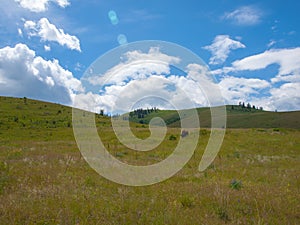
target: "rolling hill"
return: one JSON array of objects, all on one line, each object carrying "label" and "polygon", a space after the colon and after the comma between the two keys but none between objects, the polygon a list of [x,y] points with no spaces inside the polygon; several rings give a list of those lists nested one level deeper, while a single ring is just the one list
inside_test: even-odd
[{"label": "rolling hill", "polygon": [[[24,129],[29,128],[54,128],[61,127],[68,128],[72,127],[72,108],[58,104],[40,101],[25,98],[0,97],[0,127],[2,130],[6,127],[19,127]],[[300,129],[300,111],[282,112],[276,112],[264,111],[256,109],[252,109],[242,108],[236,105],[226,105],[227,117],[227,128],[287,128]],[[135,115],[130,116],[129,120],[136,123],[147,124],[154,117],[161,117],[169,127],[180,127],[180,121],[178,113],[173,110],[155,110],[146,114],[141,119],[139,116]],[[211,126],[210,108],[198,108],[197,110],[200,120],[201,127],[208,128]],[[109,119],[106,117],[102,117],[102,119]]]},{"label": "rolling hill", "polygon": [[[256,109],[252,109],[243,108],[237,105],[226,105],[227,119],[227,128],[289,128],[300,129],[300,111],[284,112],[276,112],[264,111]],[[135,122],[148,124],[151,119],[155,117],[159,117],[163,118],[166,124],[170,127],[180,127],[180,119],[178,114],[176,111],[168,110],[157,110],[141,116],[135,116],[130,117],[130,120]],[[200,119],[200,123],[201,127],[206,128],[211,127],[211,113],[209,108],[198,108],[197,111]]]}]

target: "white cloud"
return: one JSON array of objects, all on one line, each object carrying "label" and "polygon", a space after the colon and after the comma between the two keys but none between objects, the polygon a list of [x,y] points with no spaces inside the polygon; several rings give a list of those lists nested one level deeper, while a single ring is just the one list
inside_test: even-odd
[{"label": "white cloud", "polygon": [[79,39],[75,36],[70,35],[65,33],[63,29],[59,29],[54,25],[49,22],[47,18],[41,18],[37,23],[33,21],[25,21],[24,26],[25,30],[27,31],[29,36],[38,36],[40,37],[42,41],[53,41],[58,43],[63,46],[65,46],[70,49],[73,50],[81,51]]},{"label": "white cloud", "polygon": [[67,0],[57,0],[53,2],[56,2],[60,7],[65,8],[65,7],[70,5],[70,2]]},{"label": "white cloud", "polygon": [[300,88],[300,82],[292,83],[285,83],[278,87],[274,87],[271,83],[267,81],[262,79],[252,78],[241,78],[229,76],[225,76],[220,82],[219,84],[222,94],[226,101],[226,104],[236,104],[239,102],[243,102],[247,103],[249,102],[253,105],[260,107],[261,106],[266,110],[275,111],[273,110],[284,111],[299,110],[300,102],[300,96],[299,92]]},{"label": "white cloud", "polygon": [[202,47],[205,49],[211,52],[212,54],[212,58],[211,56],[209,64],[220,64],[225,62],[231,50],[234,50],[240,48],[245,48],[246,46],[240,42],[235,40],[229,39],[231,38],[227,35],[219,35],[217,36],[216,36],[212,44],[208,46]]},{"label": "white cloud", "polygon": [[123,84],[117,84],[106,86],[104,91],[100,94],[92,93],[91,92],[83,93],[76,97],[75,106],[78,107],[97,112],[101,109],[103,109],[107,112],[124,112],[133,110],[135,108],[157,107],[161,109],[182,109],[191,108],[208,105],[208,102],[199,85],[197,82],[186,77],[173,75],[166,77],[163,75],[152,75],[143,79],[131,80]]},{"label": "white cloud", "polygon": [[274,40],[270,40],[270,41],[267,45],[268,49],[269,48],[276,44],[276,41]]},{"label": "white cloud", "polygon": [[300,82],[295,82],[297,83],[286,83],[282,85],[279,87],[274,87],[270,88],[268,96],[261,97],[257,98],[252,98],[250,102],[258,106],[262,106],[265,110],[274,111],[276,110],[281,111],[290,111],[299,110],[300,102],[300,97],[299,93],[300,87]]},{"label": "white cloud", "polygon": [[237,102],[241,101],[252,102],[253,95],[257,95],[263,90],[271,87],[270,83],[268,81],[259,79],[249,78],[241,78],[229,76],[225,76],[219,83],[220,88],[222,92],[223,97],[225,98],[228,104],[237,104]]},{"label": "white cloud", "polygon": [[140,51],[130,51],[126,53],[122,59],[123,61],[102,74],[95,74],[95,76],[91,75],[88,80],[92,85],[111,84],[115,84],[122,85],[126,80],[131,79],[143,79],[153,74],[166,74],[170,73],[169,64],[176,64],[180,62],[180,58],[167,55],[160,52],[159,48],[153,47],[155,48],[150,48],[148,53],[144,53]]},{"label": "white cloud", "polygon": [[25,29],[32,30],[35,32],[31,34],[31,33],[28,34],[33,35],[37,32],[37,27],[36,29],[37,24],[33,21],[25,21],[24,26]]},{"label": "white cloud", "polygon": [[62,68],[59,64],[58,60],[54,59],[52,60],[46,60],[39,56],[36,56],[34,51],[30,49],[24,44],[18,44],[14,47],[5,47],[0,50],[0,95],[20,97],[26,96],[26,97],[67,104],[71,104],[76,92],[82,91],[81,82],[75,78],[71,72]]},{"label": "white cloud", "polygon": [[78,62],[75,64],[74,70],[79,72],[83,70],[84,69],[84,65],[83,65]]},{"label": "white cloud", "polygon": [[262,11],[255,7],[251,6],[243,6],[231,12],[225,13],[223,17],[223,19],[230,20],[239,25],[253,25],[258,24],[261,20],[262,15]]},{"label": "white cloud", "polygon": [[264,69],[270,65],[275,64],[279,65],[279,70],[277,75],[271,79],[272,83],[283,82],[281,81],[292,82],[296,82],[300,80],[300,47],[295,48],[287,49],[274,49],[268,50],[262,53],[246,57],[240,60],[237,60],[233,62],[231,67],[226,67],[212,71],[212,74],[216,75],[221,74],[227,74],[231,72],[248,71],[254,71]]},{"label": "white cloud", "polygon": [[47,10],[48,2],[48,0],[15,0],[21,7],[29,10],[33,12],[43,12]]},{"label": "white cloud", "polygon": [[63,8],[71,4],[70,3],[68,0],[15,0],[21,7],[28,10],[32,12],[38,13],[47,11],[49,3],[52,2],[58,5]]},{"label": "white cloud", "polygon": [[90,92],[86,92],[88,93],[80,93],[75,96],[74,99],[73,107],[78,108],[89,111],[99,113],[101,109],[105,111],[105,113],[110,112],[111,104],[114,101],[112,100],[109,101],[107,97],[100,96],[99,94],[94,94]]},{"label": "white cloud", "polygon": [[[284,49],[272,49],[259,54],[250,56],[236,61],[232,63],[232,67],[226,67],[211,72],[214,74],[225,74],[225,77],[220,77],[220,85],[225,98],[226,98],[228,103],[232,104],[236,104],[237,101],[241,101],[250,102],[254,104],[262,106],[268,110],[274,110],[276,109],[281,111],[288,110],[300,110],[300,94],[299,90],[300,84],[300,48]],[[251,71],[258,71],[266,68],[273,64],[279,65],[278,73],[273,77],[268,77],[268,81],[261,79],[254,79],[238,78],[226,75],[232,72]]]},{"label": "white cloud", "polygon": [[300,104],[300,96],[299,92],[300,88],[300,83],[299,81],[295,83],[286,83],[282,85],[278,88],[272,88],[270,91],[271,97],[269,102],[271,102],[272,108],[270,109],[274,110],[277,109],[278,111],[291,110],[299,110]]},{"label": "white cloud", "polygon": [[21,37],[23,37],[23,33],[21,29],[19,27],[18,29],[17,32],[18,30],[18,35]]},{"label": "white cloud", "polygon": [[51,51],[51,47],[48,45],[44,45],[44,50],[48,52],[49,51]]},{"label": "white cloud", "polygon": [[243,59],[233,62],[231,70],[233,71],[254,70],[258,70],[263,69],[270,65],[275,64],[280,65],[279,72],[276,77],[272,79],[272,82],[287,81],[292,81],[300,80],[300,47],[297,48],[289,49],[274,49],[263,52],[263,53],[247,57]]},{"label": "white cloud", "polygon": [[[86,93],[82,93],[76,97],[75,103],[75,107],[77,107],[92,111],[97,112],[102,109],[107,112],[126,112],[130,111],[135,108],[140,107],[144,108],[151,105],[151,99],[155,99],[155,103],[154,106],[161,108],[172,108],[172,104],[162,104],[166,102],[160,100],[164,99],[169,102],[174,96],[174,92],[168,91],[166,88],[167,84],[171,83],[168,79],[163,76],[154,75],[141,80],[132,80],[122,85],[118,84],[111,85],[105,87],[105,91],[100,94],[96,94],[89,91]],[[160,98],[155,98],[156,95]]]},{"label": "white cloud", "polygon": [[[155,106],[163,109],[178,108],[183,109],[209,105],[216,103],[216,98],[214,98],[217,93],[216,88],[219,88],[214,84],[207,67],[196,64],[189,64],[184,68],[186,75],[180,75],[171,69],[171,67],[182,62],[180,58],[168,55],[160,51],[160,49],[151,47],[148,52],[134,51],[129,51],[121,57],[121,61],[117,61],[115,65],[100,72],[105,66],[98,67],[96,64],[90,69],[90,73],[83,78],[83,83],[87,86],[86,93],[82,93],[78,99],[79,105],[83,105],[87,109],[97,111],[102,108],[107,112],[118,112],[131,110],[136,107],[146,107]],[[93,98],[89,103],[88,99],[89,97]],[[206,95],[210,95],[208,100]],[[82,99],[83,103],[79,103]]]}]

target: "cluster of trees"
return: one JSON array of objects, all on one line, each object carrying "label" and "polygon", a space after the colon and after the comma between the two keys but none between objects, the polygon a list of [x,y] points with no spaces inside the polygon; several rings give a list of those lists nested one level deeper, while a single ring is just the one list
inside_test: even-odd
[{"label": "cluster of trees", "polygon": [[[244,109],[250,109],[261,110],[262,112],[263,108],[263,107],[260,106],[260,107],[253,105],[252,105],[249,103],[245,104],[244,102],[239,102],[239,107],[243,108]],[[234,109],[234,106],[232,106],[232,109]]]},{"label": "cluster of trees", "polygon": [[159,110],[159,109],[155,107],[150,108],[152,109],[146,108],[148,109],[141,109],[143,108],[137,109],[129,113],[130,118],[131,117],[144,118],[146,114],[147,115],[151,113],[156,112]]}]

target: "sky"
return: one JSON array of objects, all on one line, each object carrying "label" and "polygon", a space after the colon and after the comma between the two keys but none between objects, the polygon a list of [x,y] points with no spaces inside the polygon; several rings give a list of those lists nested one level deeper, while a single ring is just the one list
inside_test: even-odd
[{"label": "sky", "polygon": [[[1,0],[0,9],[0,96],[25,97],[76,106],[77,98],[90,109],[98,112],[100,108],[109,111],[123,104],[130,109],[138,106],[149,107],[155,105],[162,108],[173,108],[163,102],[170,101],[174,105],[184,108],[188,99],[197,107],[213,105],[201,86],[218,87],[225,104],[249,103],[267,110],[289,111],[300,110],[300,39],[299,18],[300,2],[291,0],[281,1],[267,0],[255,1],[213,0],[209,1],[189,0],[184,1],[134,0],[112,1],[95,0]],[[203,63],[190,62],[180,66],[187,56],[183,53],[187,50],[202,59]],[[180,46],[175,53],[168,49],[162,42],[170,42]],[[140,103],[142,96],[149,96],[148,102]],[[100,67],[97,72],[92,69],[96,62]],[[153,42],[153,47],[145,40],[156,40],[161,42]],[[144,41],[147,47],[133,44]],[[215,86],[206,83],[211,77]],[[187,94],[183,99],[180,90]],[[211,90],[209,94],[213,98],[215,93]],[[152,95],[160,96],[153,100]],[[110,78],[104,81],[105,76]]]}]

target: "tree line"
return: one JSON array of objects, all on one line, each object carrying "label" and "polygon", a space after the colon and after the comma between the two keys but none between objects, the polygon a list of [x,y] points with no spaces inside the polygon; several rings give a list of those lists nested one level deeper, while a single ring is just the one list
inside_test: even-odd
[{"label": "tree line", "polygon": [[[260,106],[260,107],[253,105],[255,104],[251,105],[250,103],[245,104],[245,102],[239,102],[239,105],[238,103],[239,108],[246,109],[250,109],[259,110],[263,111],[263,107]],[[231,109],[234,110],[234,105],[233,106],[232,104]]]},{"label": "tree line", "polygon": [[160,110],[156,107],[152,107],[151,109],[147,108],[148,109],[142,109],[144,108],[137,109],[129,113],[129,117],[136,117],[140,119],[140,118],[144,118],[147,115],[151,113],[159,111]]}]

